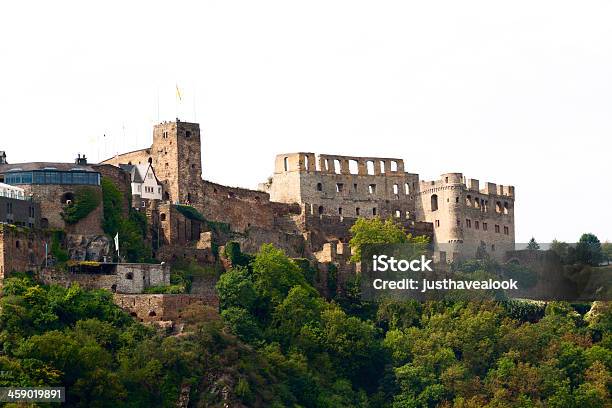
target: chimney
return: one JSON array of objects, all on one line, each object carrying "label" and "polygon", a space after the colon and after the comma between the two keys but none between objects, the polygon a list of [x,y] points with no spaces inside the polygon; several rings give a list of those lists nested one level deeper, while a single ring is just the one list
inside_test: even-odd
[{"label": "chimney", "polygon": [[81,156],[79,153],[78,156],[76,160],[75,159],[75,164],[80,165],[87,165],[87,159],[85,155]]},{"label": "chimney", "polygon": [[7,164],[6,157],[6,153],[4,151],[0,151],[0,164]]}]

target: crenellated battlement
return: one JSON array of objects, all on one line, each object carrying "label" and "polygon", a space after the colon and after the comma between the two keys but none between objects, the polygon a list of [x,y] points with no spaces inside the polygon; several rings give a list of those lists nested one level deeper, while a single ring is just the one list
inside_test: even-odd
[{"label": "crenellated battlement", "polygon": [[434,190],[448,188],[461,188],[482,195],[502,197],[508,199],[514,199],[515,191],[514,186],[509,186],[488,182],[483,182],[483,188],[480,188],[480,181],[477,179],[465,178],[462,173],[446,173],[441,175],[440,179],[430,181],[420,180],[420,191],[423,195]]}]

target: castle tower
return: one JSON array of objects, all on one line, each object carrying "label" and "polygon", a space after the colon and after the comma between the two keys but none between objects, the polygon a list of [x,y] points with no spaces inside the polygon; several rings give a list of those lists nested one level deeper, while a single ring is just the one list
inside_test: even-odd
[{"label": "castle tower", "polygon": [[436,252],[440,259],[455,260],[474,257],[478,251],[485,250],[488,255],[496,259],[502,259],[506,251],[514,249],[515,240],[514,217],[514,187],[486,183],[482,190],[477,179],[465,179],[461,173],[445,173],[436,181],[421,181],[418,194],[417,207],[418,219],[434,224],[434,244]]},{"label": "castle tower", "polygon": [[178,120],[174,122],[166,122],[155,125],[153,132],[153,142],[150,152],[150,159],[158,178],[164,184],[164,199],[182,203],[198,203],[200,199],[202,178],[201,143],[199,123],[182,122]]}]

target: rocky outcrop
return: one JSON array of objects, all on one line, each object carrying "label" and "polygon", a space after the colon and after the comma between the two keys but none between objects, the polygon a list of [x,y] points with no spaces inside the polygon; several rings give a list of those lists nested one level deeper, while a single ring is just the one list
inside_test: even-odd
[{"label": "rocky outcrop", "polygon": [[112,244],[110,239],[104,235],[71,235],[73,234],[67,236],[66,241],[69,255],[71,260],[86,261],[96,261],[103,262],[105,257],[111,258],[112,254]]}]

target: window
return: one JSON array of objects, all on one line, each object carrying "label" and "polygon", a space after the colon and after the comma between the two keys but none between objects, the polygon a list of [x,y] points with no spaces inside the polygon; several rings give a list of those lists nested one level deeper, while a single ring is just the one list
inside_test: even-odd
[{"label": "window", "polygon": [[508,226],[504,226],[504,233],[505,235],[509,235],[509,228]]},{"label": "window", "polygon": [[399,193],[399,188],[398,184],[393,184],[393,194],[398,195]]},{"label": "window", "polygon": [[334,159],[333,163],[334,167],[334,171],[336,174],[340,174],[341,172],[341,165],[340,160],[336,159]]},{"label": "window", "polygon": [[399,210],[395,210],[394,214],[396,218],[400,218],[401,216],[401,211]]},{"label": "window", "polygon": [[369,159],[366,163],[367,173],[369,175],[374,175],[375,171],[374,170],[374,161],[370,160]]},{"label": "window", "polygon": [[360,216],[360,208],[358,207],[356,207],[355,212],[356,216]]},{"label": "window", "polygon": [[475,221],[474,225],[476,230],[480,229],[479,228],[479,221]]},{"label": "window", "polygon": [[380,161],[380,165],[381,173],[385,173],[386,171],[385,167],[385,163],[384,161]]},{"label": "window", "polygon": [[488,230],[488,226],[487,223],[483,222],[482,227],[483,231],[487,231]]},{"label": "window", "polygon": [[398,165],[397,161],[391,161],[390,170],[392,172],[397,172],[398,170]]},{"label": "window", "polygon": [[496,204],[496,212],[498,213],[502,213],[502,207],[501,202],[497,201]]},{"label": "window", "polygon": [[445,177],[445,183],[448,183],[449,180],[448,177]]},{"label": "window", "polygon": [[371,184],[368,186],[368,190],[369,194],[375,194],[376,192],[376,184]]},{"label": "window", "polygon": [[186,131],[185,136],[187,137],[185,138],[190,138],[191,136],[191,131]]},{"label": "window", "polygon": [[438,198],[437,194],[433,194],[431,197],[431,211],[437,211],[438,209]]},{"label": "window", "polygon": [[324,208],[323,206],[319,206],[318,209],[318,214],[321,215],[324,213]]},{"label": "window", "polygon": [[126,274],[125,278],[129,280],[132,280],[133,278],[133,274],[134,273],[130,272]]},{"label": "window", "polygon": [[357,190],[358,184],[356,183],[354,183],[353,186],[355,193]]},{"label": "window", "polygon": [[284,171],[288,171],[288,157],[285,157],[283,161],[284,163]]},{"label": "window", "polygon": [[372,213],[374,217],[375,216],[377,215],[377,209],[375,207],[372,209]]},{"label": "window", "polygon": [[344,185],[342,184],[344,183],[336,183],[336,192],[340,193],[343,192]]},{"label": "window", "polygon": [[460,219],[457,219],[457,226],[460,227],[461,226],[461,222]]},{"label": "window", "polygon": [[350,174],[358,174],[359,169],[358,162],[355,160],[351,160],[353,159],[349,160],[349,170]]},{"label": "window", "polygon": [[322,183],[318,182],[320,183],[317,183],[317,191],[321,191],[323,190],[322,187]]},{"label": "window", "polygon": [[466,226],[467,228],[471,228],[471,221],[470,219],[466,219]]},{"label": "window", "polygon": [[409,183],[405,183],[405,193],[407,196],[410,192],[410,190]]},{"label": "window", "polygon": [[472,200],[471,195],[467,195],[465,201],[466,205],[470,207],[472,206]]},{"label": "window", "polygon": [[405,217],[406,219],[410,219],[411,213],[410,215],[410,211],[406,211],[405,213]]},{"label": "window", "polygon": [[342,215],[343,210],[342,207],[339,207],[338,210],[338,214],[341,215]]},{"label": "window", "polygon": [[504,214],[508,214],[509,212],[509,206],[508,202],[504,202],[503,212]]},{"label": "window", "polygon": [[494,252],[495,252],[495,246],[493,243],[491,246],[491,251]]},{"label": "window", "polygon": [[439,220],[435,220],[435,227],[440,227],[440,222]]},{"label": "window", "polygon": [[162,221],[166,221],[166,215],[165,213],[161,213],[160,216],[160,220]]},{"label": "window", "polygon": [[455,197],[455,202],[458,203],[459,203],[459,196]]},{"label": "window", "polygon": [[499,225],[495,225],[495,233],[500,233],[500,227]]}]

